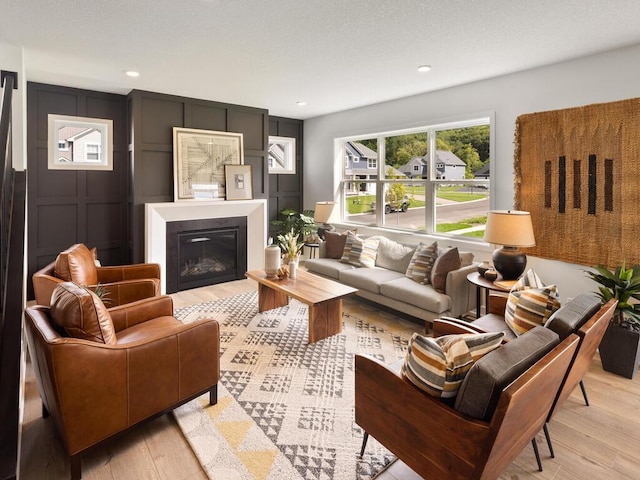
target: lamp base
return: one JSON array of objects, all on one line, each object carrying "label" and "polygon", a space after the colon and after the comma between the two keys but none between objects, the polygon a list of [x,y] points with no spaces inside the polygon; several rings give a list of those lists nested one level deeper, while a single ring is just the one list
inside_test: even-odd
[{"label": "lamp base", "polygon": [[323,223],[322,225],[318,227],[317,232],[318,236],[321,240],[325,240],[325,232],[327,231],[331,231],[335,230],[335,227],[327,223]]},{"label": "lamp base", "polygon": [[499,272],[504,280],[515,280],[524,272],[527,262],[526,255],[517,248],[515,247],[504,246],[504,247],[494,250],[492,257],[495,269]]}]

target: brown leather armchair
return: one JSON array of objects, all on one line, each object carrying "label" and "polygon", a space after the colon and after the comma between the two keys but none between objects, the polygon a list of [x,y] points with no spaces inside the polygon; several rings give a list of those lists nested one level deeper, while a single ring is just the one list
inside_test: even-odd
[{"label": "brown leather armchair", "polygon": [[215,320],[200,320],[186,325],[173,317],[173,301],[167,296],[153,297],[107,310],[94,293],[71,282],[58,284],[54,291],[50,307],[36,305],[25,310],[25,318],[27,341],[43,406],[43,416],[51,416],[70,459],[72,479],[81,478],[80,453],[104,440],[141,422],[168,412],[180,405],[209,391],[210,404],[217,403],[217,384],[219,380],[219,326]]},{"label": "brown leather armchair", "polygon": [[95,289],[99,285],[103,292],[101,296],[105,304],[109,307],[121,305],[160,294],[160,268],[158,264],[138,264],[118,266],[97,266],[95,262],[95,250],[89,250],[84,244],[76,244],[60,253],[55,261],[33,274],[32,278],[36,303],[40,305],[49,306],[52,293],[56,286],[61,282],[69,281]]}]

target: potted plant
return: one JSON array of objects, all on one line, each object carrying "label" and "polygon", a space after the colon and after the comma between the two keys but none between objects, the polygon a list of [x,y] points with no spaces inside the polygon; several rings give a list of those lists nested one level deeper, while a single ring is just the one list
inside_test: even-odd
[{"label": "potted plant", "polygon": [[[299,213],[292,209],[282,209],[280,212],[281,219],[270,221],[271,225],[278,227],[277,235],[280,236],[292,231],[299,236],[301,240],[306,241],[308,237],[314,234],[318,230],[314,220],[314,210],[305,210]],[[316,242],[308,242],[312,244]]]},{"label": "potted plant", "polygon": [[585,271],[589,276],[600,285],[598,294],[603,304],[612,299],[617,299],[618,303],[614,315],[600,344],[599,349],[604,370],[632,379],[637,370],[640,359],[640,303],[636,302],[640,300],[640,264],[627,269],[624,262],[613,272],[602,266],[594,267],[595,271]]}]

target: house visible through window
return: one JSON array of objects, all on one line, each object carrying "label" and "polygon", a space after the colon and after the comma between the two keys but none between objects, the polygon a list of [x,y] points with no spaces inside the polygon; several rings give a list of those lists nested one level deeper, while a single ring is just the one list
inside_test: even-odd
[{"label": "house visible through window", "polygon": [[[341,190],[343,205],[343,218],[344,222],[419,232],[482,238],[489,204],[490,184],[491,116],[452,123],[436,125],[396,132],[383,132],[362,137],[337,139],[343,150],[341,157],[350,158],[350,162],[346,162],[342,174]],[[361,158],[367,162],[368,171],[356,165]]]}]

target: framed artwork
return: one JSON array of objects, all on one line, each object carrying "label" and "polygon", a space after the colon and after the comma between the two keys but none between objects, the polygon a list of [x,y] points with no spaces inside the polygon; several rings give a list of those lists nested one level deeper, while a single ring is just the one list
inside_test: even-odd
[{"label": "framed artwork", "polygon": [[243,133],[237,133],[213,131],[174,127],[173,132],[174,176],[174,200],[221,200],[225,198],[225,165],[240,165],[244,164],[243,143]]},{"label": "framed artwork", "polygon": [[268,161],[268,170],[270,174],[296,174],[296,151],[295,138],[274,136],[269,136]]},{"label": "framed artwork", "polygon": [[49,114],[48,119],[48,168],[58,170],[113,170],[113,121],[109,119],[102,119]]},{"label": "framed artwork", "polygon": [[226,200],[249,200],[253,198],[252,183],[252,170],[251,165],[225,165],[226,195]]}]

